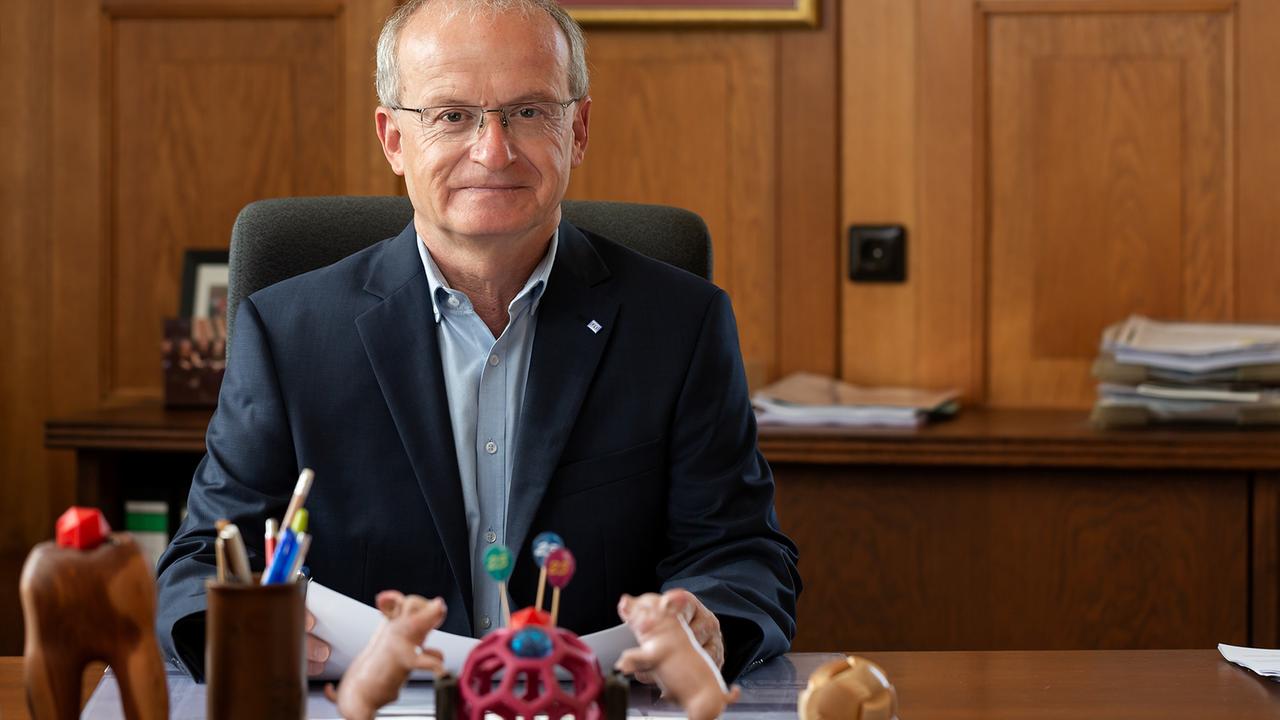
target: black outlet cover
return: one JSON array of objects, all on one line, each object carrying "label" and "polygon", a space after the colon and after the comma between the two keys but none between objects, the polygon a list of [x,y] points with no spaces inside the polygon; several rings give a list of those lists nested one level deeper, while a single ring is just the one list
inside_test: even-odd
[{"label": "black outlet cover", "polygon": [[849,279],[858,282],[904,282],[906,278],[906,231],[903,225],[851,225],[848,230],[849,250]]}]

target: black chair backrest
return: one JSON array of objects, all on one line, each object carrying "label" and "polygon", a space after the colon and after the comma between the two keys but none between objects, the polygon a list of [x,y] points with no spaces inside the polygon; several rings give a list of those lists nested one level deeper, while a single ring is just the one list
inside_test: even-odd
[{"label": "black chair backrest", "polygon": [[[232,231],[229,265],[228,336],[232,335],[238,302],[257,290],[293,276],[328,265],[384,239],[397,235],[412,220],[413,211],[407,196],[330,196],[271,199],[253,202],[240,211]],[[689,211],[666,206],[600,201],[566,201],[562,203],[563,216],[573,224],[646,255],[710,280],[712,261],[709,231],[700,217]]]}]

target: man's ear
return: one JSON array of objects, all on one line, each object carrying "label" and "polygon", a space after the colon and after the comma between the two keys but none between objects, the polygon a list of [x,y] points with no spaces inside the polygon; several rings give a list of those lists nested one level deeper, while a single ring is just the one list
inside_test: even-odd
[{"label": "man's ear", "polygon": [[577,110],[574,115],[573,128],[573,148],[571,160],[571,168],[577,168],[583,162],[588,142],[589,116],[591,99],[589,95],[576,102]]},{"label": "man's ear", "polygon": [[380,105],[375,111],[375,122],[377,134],[385,156],[394,174],[404,176],[404,164],[402,146],[402,135],[398,126],[391,116],[391,110]]}]

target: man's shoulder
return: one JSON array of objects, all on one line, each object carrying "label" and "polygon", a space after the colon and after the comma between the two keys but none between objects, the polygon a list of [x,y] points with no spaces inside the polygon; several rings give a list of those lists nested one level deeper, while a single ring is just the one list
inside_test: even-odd
[{"label": "man's shoulder", "polygon": [[679,303],[701,300],[705,301],[723,291],[705,278],[622,245],[605,237],[584,229],[579,230],[608,269],[610,281],[617,284],[619,292],[624,295],[633,294],[666,298]]},{"label": "man's shoulder", "polygon": [[267,312],[276,307],[292,308],[295,312],[299,307],[325,307],[337,304],[349,305],[352,299],[368,295],[365,288],[373,268],[387,251],[396,238],[388,238],[356,252],[332,264],[296,275],[254,292],[250,297],[259,310]]}]

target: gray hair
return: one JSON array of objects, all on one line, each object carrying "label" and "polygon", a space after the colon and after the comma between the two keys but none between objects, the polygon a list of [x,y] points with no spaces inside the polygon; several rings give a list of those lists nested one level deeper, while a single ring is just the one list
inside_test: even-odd
[{"label": "gray hair", "polygon": [[[553,0],[465,0],[453,2],[448,17],[452,17],[465,5],[471,9],[473,17],[480,11],[494,13],[519,9],[526,13],[542,10],[555,21],[567,41],[569,50],[569,89],[573,99],[586,96],[589,85],[589,77],[585,55],[586,41],[581,28],[575,20]],[[376,88],[380,104],[385,107],[399,106],[400,78],[398,58],[399,38],[404,27],[413,15],[433,0],[410,0],[395,11],[385,22],[377,43],[376,60]]]}]

